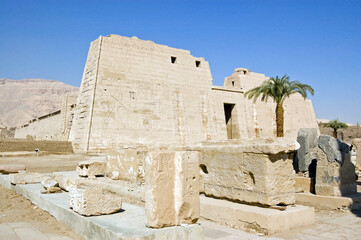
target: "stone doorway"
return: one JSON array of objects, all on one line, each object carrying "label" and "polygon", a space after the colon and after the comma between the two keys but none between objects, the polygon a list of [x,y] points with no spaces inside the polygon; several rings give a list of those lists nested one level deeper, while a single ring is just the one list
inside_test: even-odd
[{"label": "stone doorway", "polygon": [[229,139],[233,139],[237,138],[236,136],[236,132],[237,132],[235,128],[236,124],[235,118],[234,114],[235,104],[224,103],[224,107],[225,119],[227,131],[227,138]]}]

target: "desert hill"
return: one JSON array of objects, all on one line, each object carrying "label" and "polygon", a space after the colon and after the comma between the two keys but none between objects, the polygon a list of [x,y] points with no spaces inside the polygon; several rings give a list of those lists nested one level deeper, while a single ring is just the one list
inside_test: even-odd
[{"label": "desert hill", "polygon": [[58,110],[61,106],[62,96],[67,93],[76,95],[78,92],[78,88],[73,86],[68,85],[58,81],[41,79],[26,79],[20,80],[0,79],[0,126],[14,127],[24,124],[32,119],[52,112]]}]

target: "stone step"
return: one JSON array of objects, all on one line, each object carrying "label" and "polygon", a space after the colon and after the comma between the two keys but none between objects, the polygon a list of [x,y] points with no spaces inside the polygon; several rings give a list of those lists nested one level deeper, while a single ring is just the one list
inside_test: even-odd
[{"label": "stone step", "polygon": [[84,217],[69,209],[68,202],[68,192],[52,194],[41,194],[40,192],[43,188],[41,184],[12,185],[10,184],[8,175],[0,175],[0,184],[27,198],[36,205],[53,215],[57,220],[66,224],[85,239],[100,239],[115,240],[136,239],[140,240],[151,239],[155,240],[166,239],[172,240],[203,239],[203,229],[200,225],[196,224],[158,229],[147,228],[145,224],[145,212],[144,207],[123,203],[123,209],[124,211],[108,215]]}]

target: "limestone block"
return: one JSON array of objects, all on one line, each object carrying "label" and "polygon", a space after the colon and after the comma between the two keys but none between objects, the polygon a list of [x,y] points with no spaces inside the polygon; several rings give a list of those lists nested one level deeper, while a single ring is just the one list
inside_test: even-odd
[{"label": "limestone block", "polygon": [[31,173],[30,173],[21,173],[17,174],[13,174],[9,175],[9,181],[13,184],[23,184],[36,183],[40,183],[44,178],[48,178],[48,177],[53,175],[51,174]]},{"label": "limestone block", "polygon": [[355,174],[355,168],[351,161],[349,146],[345,143],[338,139],[337,140],[331,136],[321,135],[318,140],[319,146],[317,156],[316,182],[315,189],[317,195],[336,196],[342,196],[351,194],[356,193],[357,190]]},{"label": "limestone block", "polygon": [[73,177],[70,177],[59,174],[55,174],[55,180],[57,181],[60,188],[68,192],[70,189],[72,187],[76,185],[77,185],[77,179]]},{"label": "limestone block", "polygon": [[105,175],[106,162],[102,161],[94,160],[91,160],[87,161],[83,161],[79,163],[76,169],[80,177],[81,176],[85,177],[94,176]]},{"label": "limestone block", "polygon": [[[206,196],[200,196],[201,206],[201,217],[210,220],[219,224],[231,226],[233,228],[241,229],[246,231],[257,232],[263,234],[273,234],[278,232],[287,231],[294,228],[298,228],[313,224],[315,221],[315,213],[314,208],[298,205],[287,206],[283,212],[275,209],[236,203],[224,200],[205,197]],[[250,238],[254,240],[258,238]]]},{"label": "limestone block", "polygon": [[[206,195],[238,201],[266,205],[287,204],[293,204],[295,201],[294,192],[295,194],[292,161],[293,163],[293,151],[296,147],[295,143],[292,148],[282,144],[278,146],[273,146],[267,143],[259,143],[252,146],[246,144],[220,145],[211,145],[203,146],[198,148],[201,154],[200,159],[200,165],[203,172],[204,191]],[[269,151],[267,151],[267,146],[269,146]]]},{"label": "limestone block", "polygon": [[50,177],[43,178],[43,180],[41,182],[42,186],[46,189],[53,187],[58,187],[59,185],[57,181],[56,181],[54,176]]},{"label": "limestone block", "polygon": [[132,149],[127,150],[110,150],[106,152],[107,156],[106,165],[106,176],[114,180],[123,180],[141,184],[145,183],[144,176],[145,163],[146,151],[140,151]]},{"label": "limestone block", "polygon": [[316,159],[317,153],[318,144],[317,143],[317,129],[313,128],[301,128],[298,133],[297,140],[297,141],[300,145],[300,147],[297,151],[296,157],[295,159],[298,164],[298,170],[302,172],[308,171],[309,169],[308,168],[311,163],[313,159]]},{"label": "limestone block", "polygon": [[182,224],[189,224],[197,222],[200,213],[199,198],[199,186],[198,153],[191,151],[161,151],[159,152],[148,152],[146,159],[146,194],[145,199],[146,221],[146,226],[154,228],[160,228],[168,226],[174,226]]},{"label": "limestone block", "polygon": [[307,177],[299,176],[295,176],[295,192],[297,193],[301,192],[308,193],[314,193],[315,181],[315,180],[316,179]]},{"label": "limestone block", "polygon": [[361,138],[354,138],[356,139],[352,139],[352,144],[356,151],[356,166],[358,170],[361,170]]},{"label": "limestone block", "polygon": [[70,188],[69,193],[69,207],[81,215],[87,216],[109,214],[114,213],[120,211],[122,207],[122,201],[121,197],[114,192],[97,187],[93,187],[82,185],[78,185]]},{"label": "limestone block", "polygon": [[0,167],[0,173],[6,174],[11,173],[17,173],[21,171],[25,171],[26,168],[25,165],[21,164],[1,164]]},{"label": "limestone block", "polygon": [[60,193],[62,192],[61,188],[57,187],[50,187],[45,190],[41,190],[41,193],[44,194]]}]

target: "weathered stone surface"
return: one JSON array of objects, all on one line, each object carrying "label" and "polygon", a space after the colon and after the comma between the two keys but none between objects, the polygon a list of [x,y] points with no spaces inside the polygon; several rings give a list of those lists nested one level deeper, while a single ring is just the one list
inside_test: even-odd
[{"label": "weathered stone surface", "polygon": [[56,173],[55,174],[55,179],[58,183],[60,188],[68,192],[69,191],[71,187],[76,186],[78,181],[76,180],[79,180],[75,177],[71,177],[64,175]]},{"label": "weathered stone surface", "polygon": [[105,175],[106,162],[104,161],[92,160],[88,160],[90,161],[83,161],[79,163],[76,169],[77,173],[78,171],[79,176],[88,177],[98,176],[101,175]]},{"label": "weathered stone surface", "polygon": [[26,168],[25,165],[21,164],[1,164],[0,167],[0,173],[6,174],[11,173],[19,173],[17,172],[25,171]]},{"label": "weathered stone surface", "polygon": [[308,193],[314,193],[315,189],[314,191],[315,186],[315,182],[314,178],[305,177],[301,176],[295,176],[295,192],[297,193],[301,192]]},{"label": "weathered stone surface", "polygon": [[48,177],[43,179],[41,182],[42,186],[46,189],[53,187],[58,187],[59,185],[57,181],[55,180],[55,176],[51,176],[53,177]]},{"label": "weathered stone surface", "polygon": [[318,144],[317,139],[317,129],[313,128],[301,128],[298,133],[297,140],[297,141],[300,145],[300,147],[297,151],[296,155],[295,160],[298,164],[298,170],[302,172],[308,171],[309,169],[308,168],[311,163],[313,159],[316,159],[317,153]]},{"label": "weathered stone surface", "polygon": [[78,213],[85,216],[98,215],[109,214],[117,212],[121,210],[122,206],[122,201],[121,197],[114,192],[97,187],[93,187],[82,185],[78,185],[70,188],[69,193],[69,207]]},{"label": "weathered stone surface", "polygon": [[146,226],[154,228],[160,228],[168,226],[174,226],[182,224],[186,224],[195,223],[199,217],[199,186],[198,153],[190,151],[162,151],[158,152],[149,152],[146,158],[146,199],[145,203],[146,217]]},{"label": "weathered stone surface", "polygon": [[327,159],[330,163],[336,161],[342,164],[346,158],[350,157],[350,146],[339,139],[334,138],[328,135],[320,135],[318,139],[318,145],[321,150],[327,155]]},{"label": "weathered stone surface", "polygon": [[52,174],[31,173],[30,173],[21,173],[17,174],[13,174],[9,175],[9,179],[12,184],[22,184],[35,183],[39,183],[45,178],[52,176]]},{"label": "weathered stone surface", "polygon": [[336,196],[342,196],[351,194],[356,193],[357,190],[355,174],[355,168],[351,161],[349,146],[345,143],[338,139],[332,138],[331,136],[321,135],[319,139],[319,147],[317,155],[317,159],[316,180],[315,190],[317,195]]},{"label": "weathered stone surface", "polygon": [[[205,59],[192,56],[189,51],[156,44],[150,41],[145,41],[135,38],[130,38],[114,35],[100,37],[91,43],[88,54],[71,131],[69,139],[73,142],[74,150],[79,152],[94,151],[102,149],[118,149],[124,147],[144,146],[148,147],[198,144],[205,141],[224,141],[231,139],[267,137],[275,137],[275,103],[249,100],[244,97],[244,92],[258,86],[269,78],[263,74],[253,72],[248,69],[237,68],[233,74],[225,79],[223,87],[213,86],[211,72],[208,63]],[[300,127],[318,127],[311,101],[303,99],[300,94],[294,94],[285,100],[285,136],[295,139]],[[225,102],[231,107],[230,121],[225,123]]]},{"label": "weathered stone surface", "polygon": [[352,140],[352,144],[356,151],[356,168],[359,170],[361,170],[361,138],[356,138]]},{"label": "weathered stone surface", "polygon": [[[298,228],[315,223],[315,213],[314,208],[299,205],[287,206],[284,211],[281,211],[269,208],[265,208],[244,204],[236,203],[224,200],[216,199],[200,196],[201,202],[201,217],[220,224],[247,231],[256,232],[264,234],[273,234],[277,232],[287,231],[293,228]],[[253,237],[244,239],[255,239]],[[229,238],[233,240],[237,238]]]},{"label": "weathered stone surface", "polygon": [[128,181],[140,184],[142,184],[146,181],[144,180],[145,174],[145,163],[146,151],[140,151],[132,149],[127,150],[110,150],[106,152],[107,156],[106,165],[106,176],[114,180],[121,180]]},{"label": "weathered stone surface", "polygon": [[41,193],[44,194],[58,193],[62,192],[61,188],[57,187],[50,187],[45,190],[41,190]]},{"label": "weathered stone surface", "polygon": [[[274,141],[272,144],[264,143],[260,143],[249,146],[247,144],[211,145],[205,145],[201,147],[195,147],[200,153],[200,167],[204,173],[202,178],[204,185],[204,190],[205,194],[221,198],[251,203],[256,203],[266,205],[287,204],[291,204],[295,203],[294,192],[295,194],[292,161],[293,156],[292,151],[296,149],[296,144],[293,143],[289,145],[283,144],[276,146],[278,141]],[[288,140],[279,140],[283,142]],[[269,145],[269,151],[266,149]]]}]

